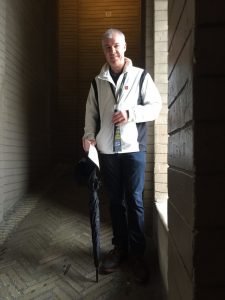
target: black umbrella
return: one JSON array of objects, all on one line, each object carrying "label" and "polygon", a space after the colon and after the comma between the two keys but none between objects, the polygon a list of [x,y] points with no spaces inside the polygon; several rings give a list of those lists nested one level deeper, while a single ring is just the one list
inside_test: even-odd
[{"label": "black umbrella", "polygon": [[94,163],[87,157],[80,159],[78,166],[78,172],[80,181],[82,180],[83,183],[86,182],[88,186],[90,194],[89,206],[90,210],[90,221],[92,233],[92,241],[93,249],[94,263],[96,270],[96,282],[98,282],[99,265],[100,255],[100,219],[99,204],[98,191],[100,187],[100,182],[98,174],[98,169]]}]

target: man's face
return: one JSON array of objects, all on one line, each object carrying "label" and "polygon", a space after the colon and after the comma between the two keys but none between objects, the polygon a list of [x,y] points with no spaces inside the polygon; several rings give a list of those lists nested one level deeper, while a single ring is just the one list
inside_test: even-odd
[{"label": "man's face", "polygon": [[108,38],[104,39],[102,43],[105,56],[106,60],[112,68],[121,67],[124,65],[124,54],[126,50],[126,44],[122,36],[116,33],[115,32],[112,36],[112,38]]}]

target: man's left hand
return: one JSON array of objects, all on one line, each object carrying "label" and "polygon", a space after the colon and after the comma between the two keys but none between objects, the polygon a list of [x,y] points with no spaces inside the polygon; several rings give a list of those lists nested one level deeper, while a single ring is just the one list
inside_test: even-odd
[{"label": "man's left hand", "polygon": [[113,124],[120,125],[120,124],[124,124],[128,122],[128,112],[126,111],[118,111],[114,112],[114,113],[112,117],[112,120]]}]

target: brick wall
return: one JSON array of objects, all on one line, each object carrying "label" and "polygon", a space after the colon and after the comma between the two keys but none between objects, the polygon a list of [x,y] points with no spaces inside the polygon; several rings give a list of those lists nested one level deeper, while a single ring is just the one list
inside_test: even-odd
[{"label": "brick wall", "polygon": [[15,202],[23,196],[32,182],[38,177],[49,162],[49,151],[50,147],[49,128],[49,118],[51,90],[48,84],[49,80],[48,73],[49,68],[47,55],[49,50],[47,47],[47,41],[49,37],[46,31],[46,23],[48,19],[46,13],[47,8],[46,1],[10,0],[2,0],[0,4],[0,96],[0,166],[0,177],[1,181],[0,186],[0,220]]},{"label": "brick wall", "polygon": [[[146,3],[146,29],[145,27],[146,35],[146,48],[145,50],[146,68],[150,73],[158,88],[163,100],[163,107],[159,117],[155,122],[149,122],[148,139],[148,153],[146,177],[145,192],[145,205],[151,207],[154,200],[161,201],[167,200],[167,89],[168,91],[167,84],[168,81],[167,76],[167,1],[160,1],[148,0]],[[149,213],[152,214],[152,209],[149,209]],[[152,219],[152,215],[146,216]]]},{"label": "brick wall", "polygon": [[79,127],[78,120],[79,113],[77,111],[79,95],[78,84],[78,44],[77,40],[78,32],[78,1],[66,0],[60,0],[58,3],[58,67],[58,91],[56,117],[56,130],[54,138],[56,159],[58,161],[64,161],[74,159],[74,161],[81,143],[81,135],[80,137],[76,134]]},{"label": "brick wall", "polygon": [[159,117],[155,122],[154,131],[155,148],[154,183],[154,190],[155,208],[153,216],[154,224],[154,232],[156,236],[156,244],[158,247],[158,256],[159,264],[165,288],[168,289],[167,275],[168,263],[168,249],[167,216],[167,203],[168,199],[167,182],[167,168],[168,170],[167,159],[168,138],[167,127],[168,111],[167,107],[168,95],[168,0],[164,1],[154,0],[154,52],[155,56],[154,63],[154,77],[162,98],[163,103],[162,110]]},{"label": "brick wall", "polygon": [[5,39],[5,33],[6,27],[5,29],[6,21],[6,14],[5,1],[1,1],[0,4],[0,222],[3,218],[4,212],[4,182],[3,184],[4,174],[3,147],[3,138],[4,136],[3,131],[4,121],[3,123],[4,111],[4,83],[5,61],[5,43],[3,42]]},{"label": "brick wall", "polygon": [[154,179],[155,187],[155,198],[157,202],[163,201],[167,201],[168,196],[167,195],[167,146],[168,142],[167,125],[168,111],[167,107],[168,81],[168,70],[167,72],[168,64],[167,60],[168,58],[168,48],[167,44],[168,38],[167,39],[168,25],[167,15],[168,9],[168,1],[166,0],[163,1],[155,0],[154,7],[154,52],[155,56],[154,61],[154,74],[155,82],[160,92],[162,98],[163,104],[162,110],[159,117],[155,122],[154,132],[155,142],[155,175]]},{"label": "brick wall", "polygon": [[[154,180],[153,182],[154,176],[154,122],[150,122],[146,125],[148,126],[147,135],[147,158],[145,178],[144,200],[145,214],[145,220],[146,232],[147,236],[152,235],[153,225],[152,220],[153,212],[154,190]],[[154,80],[154,17],[153,19],[154,11],[154,0],[147,0],[145,4],[145,16],[144,14],[145,22],[145,67],[148,71]]]},{"label": "brick wall", "polygon": [[145,13],[144,17],[145,19],[145,65],[146,69],[150,72],[151,76],[154,77],[154,16],[154,0],[146,0],[145,7]]}]

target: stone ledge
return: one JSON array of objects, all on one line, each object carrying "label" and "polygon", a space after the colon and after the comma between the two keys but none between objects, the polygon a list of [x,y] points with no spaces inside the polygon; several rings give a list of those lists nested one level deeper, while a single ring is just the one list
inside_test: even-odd
[{"label": "stone ledge", "polygon": [[157,201],[156,200],[155,205],[161,220],[165,227],[168,232],[168,221],[167,204],[168,203],[167,198],[166,200],[160,201],[161,202]]}]

